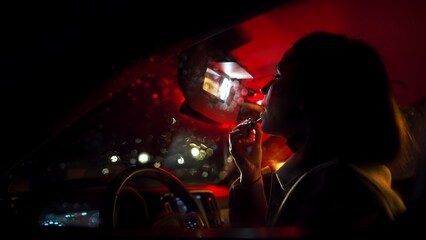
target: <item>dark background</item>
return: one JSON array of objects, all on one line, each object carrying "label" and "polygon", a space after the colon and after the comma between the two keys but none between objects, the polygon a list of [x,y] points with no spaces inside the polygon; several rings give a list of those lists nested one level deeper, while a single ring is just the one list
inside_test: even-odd
[{"label": "dark background", "polygon": [[22,159],[38,146],[55,134],[57,121],[71,108],[76,106],[79,102],[122,71],[124,67],[130,66],[139,59],[148,56],[156,50],[192,36],[203,36],[241,21],[270,8],[276,4],[284,1],[232,1],[232,5],[227,1],[125,1],[121,0],[95,1],[75,0],[77,1],[54,1],[2,2],[0,6],[1,51],[0,63],[1,83],[1,131],[3,146],[0,173]]},{"label": "dark background", "polygon": [[[424,66],[426,60],[425,1],[421,0],[353,0],[343,1],[337,0],[201,1],[154,1],[106,0],[102,1],[68,0],[62,1],[3,1],[0,5],[0,63],[1,83],[0,106],[1,112],[0,131],[2,138],[0,174],[13,163],[23,159],[40,145],[105,98],[109,92],[105,91],[105,86],[111,91],[118,90],[126,84],[125,80],[119,84],[114,84],[127,69],[142,59],[146,61],[154,53],[158,53],[182,41],[188,41],[192,43],[224,30],[235,24],[244,22],[239,29],[243,29],[244,37],[248,42],[232,50],[232,55],[258,79],[252,82],[251,89],[258,89],[270,78],[283,52],[299,37],[309,31],[321,30],[341,33],[365,40],[373,45],[381,54],[389,73],[398,102],[403,105],[412,105],[426,97],[426,72]],[[256,17],[254,21],[244,21],[267,10],[269,14]],[[287,3],[271,11],[269,10],[281,3]],[[103,95],[93,100],[92,95]],[[236,40],[232,36],[225,39]],[[181,48],[174,48],[176,52]]]}]

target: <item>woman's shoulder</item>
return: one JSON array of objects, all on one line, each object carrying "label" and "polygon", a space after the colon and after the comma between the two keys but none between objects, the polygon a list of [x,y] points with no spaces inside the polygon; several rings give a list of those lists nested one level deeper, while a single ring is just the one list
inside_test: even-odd
[{"label": "woman's shoulder", "polygon": [[398,193],[391,188],[391,175],[389,170],[386,166],[378,164],[351,164],[334,161],[316,167],[307,172],[301,181],[299,188],[304,190],[306,194],[313,198],[319,198],[345,208],[352,206],[356,211],[371,211],[375,209],[386,212],[389,218],[393,219],[396,215],[400,214],[406,210],[404,203]]},{"label": "woman's shoulder", "polygon": [[366,194],[367,192],[376,194],[377,189],[391,189],[391,181],[390,174],[385,166],[379,165],[357,165],[345,163],[336,160],[332,161],[326,162],[310,169],[300,178],[300,184],[307,188],[315,188],[315,192],[320,192],[324,193],[329,190],[331,195],[332,194],[340,195],[340,193],[346,193],[346,196],[351,196],[359,194]]},{"label": "woman's shoulder", "polygon": [[350,165],[338,162],[331,162],[324,165],[311,169],[302,176],[289,194],[281,215],[280,223],[285,223],[310,226],[335,226],[340,228],[361,229],[367,229],[375,225],[389,222],[397,214],[404,210],[404,205],[400,206],[397,203],[399,199],[397,195],[389,195],[376,186],[372,180],[362,174]]},{"label": "woman's shoulder", "polygon": [[312,168],[305,172],[303,178],[315,180],[316,182],[321,183],[323,182],[331,185],[335,185],[342,186],[342,184],[371,185],[382,188],[391,188],[391,174],[389,170],[385,165],[379,164],[361,164],[347,163],[336,160],[332,160],[318,165]]}]

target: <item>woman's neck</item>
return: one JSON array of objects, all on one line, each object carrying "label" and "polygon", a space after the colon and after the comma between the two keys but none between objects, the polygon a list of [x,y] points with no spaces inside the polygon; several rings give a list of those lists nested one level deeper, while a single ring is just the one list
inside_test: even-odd
[{"label": "woman's neck", "polygon": [[297,150],[301,149],[304,144],[306,139],[306,135],[305,131],[301,131],[295,134],[291,137],[287,139],[287,145],[293,153],[299,151]]}]

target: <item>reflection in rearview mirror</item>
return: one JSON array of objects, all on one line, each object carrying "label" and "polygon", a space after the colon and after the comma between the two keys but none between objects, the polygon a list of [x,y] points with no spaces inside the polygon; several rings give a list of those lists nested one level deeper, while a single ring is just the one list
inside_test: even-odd
[{"label": "reflection in rearview mirror", "polygon": [[214,51],[205,46],[199,46],[181,53],[179,61],[178,78],[180,88],[185,98],[185,102],[192,111],[197,113],[190,116],[203,121],[204,118],[198,118],[202,115],[215,122],[226,124],[232,124],[236,123],[240,109],[245,100],[246,96],[248,92],[240,81],[254,78],[235,60],[213,61],[211,56]]}]

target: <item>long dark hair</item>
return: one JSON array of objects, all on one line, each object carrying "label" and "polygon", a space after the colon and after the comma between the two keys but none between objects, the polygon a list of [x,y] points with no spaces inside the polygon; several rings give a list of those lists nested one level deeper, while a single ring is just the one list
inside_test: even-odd
[{"label": "long dark hair", "polygon": [[[303,107],[302,113],[307,121],[308,127],[306,134],[305,157],[316,158],[320,161],[332,158],[337,158],[342,161],[357,162],[361,161],[388,164],[404,154],[409,136],[408,130],[403,117],[392,95],[388,75],[383,62],[377,51],[367,43],[338,34],[322,32],[316,32],[305,36],[298,40],[287,54],[283,57],[282,64],[290,63],[292,67],[290,80],[292,88],[302,97]],[[318,158],[318,154],[322,156],[324,159]]]}]

